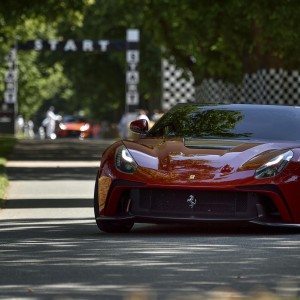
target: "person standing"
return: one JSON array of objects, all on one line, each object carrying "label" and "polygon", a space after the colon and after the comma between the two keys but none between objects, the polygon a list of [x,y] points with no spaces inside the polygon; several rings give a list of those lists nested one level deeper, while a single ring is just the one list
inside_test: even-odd
[{"label": "person standing", "polygon": [[137,119],[139,119],[137,120],[144,119],[148,122],[148,125],[150,121],[147,115],[145,110],[141,109],[138,111],[138,115]]},{"label": "person standing", "polygon": [[19,135],[24,133],[24,129],[25,123],[24,119],[22,115],[18,115],[16,119],[16,131],[18,135],[19,133]]},{"label": "person standing", "polygon": [[46,137],[50,139],[55,139],[56,137],[55,133],[56,121],[59,121],[63,118],[59,115],[56,115],[54,112],[54,108],[55,107],[51,106],[46,113],[46,117],[44,121],[43,122],[43,126],[47,127],[46,128]]},{"label": "person standing", "polygon": [[123,114],[120,121],[118,125],[118,129],[120,138],[123,139],[128,137],[128,123],[129,113],[127,112]]}]

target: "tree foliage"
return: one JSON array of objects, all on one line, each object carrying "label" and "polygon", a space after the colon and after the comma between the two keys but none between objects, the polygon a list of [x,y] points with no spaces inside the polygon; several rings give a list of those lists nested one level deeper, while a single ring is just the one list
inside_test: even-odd
[{"label": "tree foliage", "polygon": [[245,72],[250,73],[262,68],[277,68],[298,69],[300,64],[299,54],[300,38],[299,32],[300,26],[299,20],[300,16],[300,2],[296,0],[256,0],[252,1],[240,0],[213,1],[201,0],[193,0],[189,1],[181,0],[176,1],[176,6],[172,0],[149,0],[144,10],[147,29],[152,29],[158,44],[164,45],[167,55],[173,54],[179,63],[192,69],[198,82],[207,77],[226,79],[232,81],[239,80]]},{"label": "tree foliage", "polygon": [[[19,1],[5,1],[0,3],[0,61],[1,65],[0,72],[3,79],[6,70],[4,57],[8,52],[10,48],[18,43],[37,38],[53,38],[57,36],[57,27],[63,17],[61,8],[66,7],[66,3],[69,3],[70,15],[74,15],[81,7],[73,7],[69,1],[46,1],[42,8],[39,1]],[[63,67],[61,63],[56,63],[51,65],[41,62],[39,54],[33,51],[29,52],[24,52],[18,51],[19,86],[18,92],[19,104],[19,112],[24,115],[26,119],[31,118],[45,101],[50,100],[59,93],[63,97],[70,93],[71,83],[64,73]],[[1,81],[0,90],[3,94],[4,86],[3,81]],[[75,23],[79,21],[75,18]]]},{"label": "tree foliage", "polygon": [[[192,0],[49,0],[43,2],[36,0],[27,1],[9,0],[0,3],[0,75],[3,76],[5,68],[3,58],[17,38],[20,42],[35,38],[86,39],[125,39],[126,28],[139,28],[141,32],[141,45],[140,82],[141,106],[151,109],[159,106],[160,90],[160,56],[174,56],[178,65],[192,70],[198,83],[209,77],[238,82],[245,72],[250,73],[262,68],[274,68],[299,69],[300,61],[299,53],[300,43],[300,2],[296,0],[228,0],[224,1]],[[21,111],[28,119],[47,103],[55,103],[60,110],[71,113],[82,109],[91,117],[99,119],[117,120],[124,109],[125,87],[125,58],[123,52],[106,54],[80,53],[65,54],[44,52],[40,53],[19,51],[20,76],[19,99]],[[0,81],[0,93],[4,88],[3,82]]]}]

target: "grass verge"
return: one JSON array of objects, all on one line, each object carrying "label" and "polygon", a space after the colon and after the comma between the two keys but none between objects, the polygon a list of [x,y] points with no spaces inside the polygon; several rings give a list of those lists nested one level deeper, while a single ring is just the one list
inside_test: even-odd
[{"label": "grass verge", "polygon": [[5,193],[6,189],[8,185],[8,181],[7,177],[5,173],[5,164],[6,160],[2,158],[0,158],[0,209],[3,206]]},{"label": "grass verge", "polygon": [[5,193],[6,189],[8,185],[8,179],[6,175],[5,168],[6,159],[11,153],[16,142],[16,138],[12,136],[8,135],[1,135],[0,138],[0,208],[3,206]]}]

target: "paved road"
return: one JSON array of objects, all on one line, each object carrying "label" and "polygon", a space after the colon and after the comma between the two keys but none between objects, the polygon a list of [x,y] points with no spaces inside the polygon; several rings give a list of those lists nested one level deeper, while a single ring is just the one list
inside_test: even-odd
[{"label": "paved road", "polygon": [[97,159],[105,146],[105,142],[63,141],[43,142],[23,141],[17,148],[8,165],[9,175],[11,181],[6,208],[0,211],[0,298],[53,299],[85,299],[89,298],[114,299],[178,299],[183,295],[188,299],[224,299],[225,293],[234,293],[238,295],[248,295],[258,290],[263,290],[287,296],[300,295],[300,237],[299,232],[258,229],[259,228],[227,228],[145,225],[136,225],[131,233],[116,235],[100,233],[94,223],[92,205],[93,183],[98,163]]}]

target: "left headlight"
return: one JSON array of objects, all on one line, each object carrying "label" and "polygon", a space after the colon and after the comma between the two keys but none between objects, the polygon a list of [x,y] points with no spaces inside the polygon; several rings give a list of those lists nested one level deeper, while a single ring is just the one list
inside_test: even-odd
[{"label": "left headlight", "polygon": [[280,173],[286,166],[293,156],[293,152],[290,150],[277,156],[266,163],[260,167],[255,171],[255,178],[259,179],[273,177]]},{"label": "left headlight", "polygon": [[62,130],[66,130],[67,128],[67,126],[65,124],[61,123],[59,123],[59,128]]},{"label": "left headlight", "polygon": [[133,158],[126,147],[124,146],[120,146],[116,151],[115,160],[115,164],[118,170],[119,170],[126,173],[134,173],[137,168],[137,165]]}]

